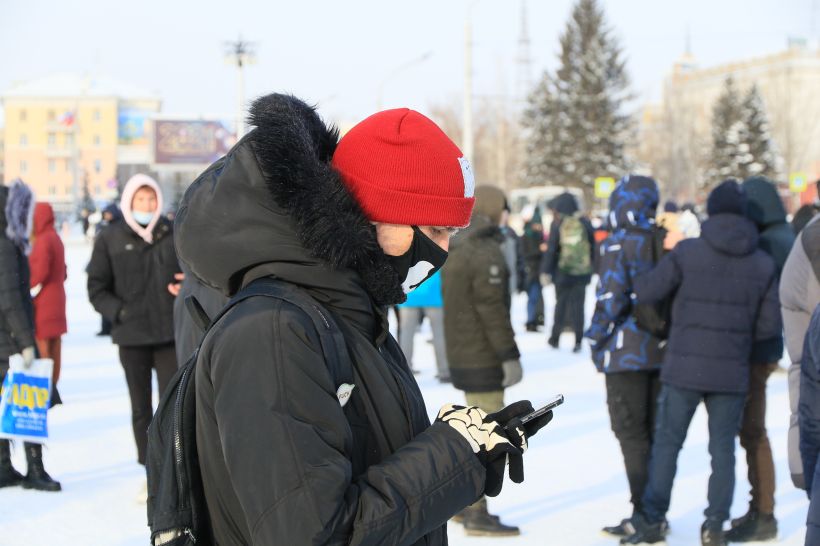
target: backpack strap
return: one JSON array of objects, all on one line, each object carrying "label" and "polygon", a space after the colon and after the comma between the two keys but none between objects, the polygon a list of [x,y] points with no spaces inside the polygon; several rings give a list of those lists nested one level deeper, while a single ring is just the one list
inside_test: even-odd
[{"label": "backpack strap", "polygon": [[327,361],[330,372],[338,387],[342,383],[353,384],[353,368],[343,335],[331,314],[320,304],[306,292],[294,285],[271,277],[266,277],[252,282],[239,291],[223,308],[211,322],[208,331],[232,308],[240,302],[249,298],[258,296],[269,297],[285,301],[299,308],[312,319],[320,340],[323,353]]},{"label": "backpack strap", "polygon": [[206,332],[209,326],[212,322],[204,309],[197,299],[192,295],[185,297],[184,303],[187,311],[194,322],[202,332]]}]

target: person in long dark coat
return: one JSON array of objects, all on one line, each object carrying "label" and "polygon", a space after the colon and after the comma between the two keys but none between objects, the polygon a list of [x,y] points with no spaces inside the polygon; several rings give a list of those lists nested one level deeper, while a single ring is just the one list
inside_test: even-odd
[{"label": "person in long dark coat", "polygon": [[[26,364],[30,366],[36,356],[34,318],[34,311],[30,294],[30,272],[27,256],[30,252],[30,236],[32,229],[32,213],[34,206],[34,197],[29,187],[19,179],[12,182],[11,188],[0,185],[0,385],[9,371],[9,356],[21,354]],[[10,441],[3,438],[0,442],[0,487],[21,485],[25,488],[46,491],[60,491],[62,486],[45,471],[42,458],[42,445],[24,441],[24,448],[28,469],[24,477],[12,467]]]}]

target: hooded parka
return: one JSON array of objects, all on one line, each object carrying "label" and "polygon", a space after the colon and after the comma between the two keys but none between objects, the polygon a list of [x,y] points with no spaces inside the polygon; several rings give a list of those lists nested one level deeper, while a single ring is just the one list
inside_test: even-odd
[{"label": "hooded parka", "polygon": [[176,244],[181,258],[200,281],[230,296],[256,279],[275,277],[303,290],[332,314],[342,333],[353,364],[354,390],[343,409],[313,323],[302,310],[276,299],[257,297],[240,301],[209,331],[200,350],[195,378],[198,454],[213,533],[217,544],[446,544],[446,522],[452,515],[477,499],[484,489],[485,470],[462,437],[446,423],[430,425],[422,396],[396,341],[388,333],[384,305],[402,302],[401,282],[376,241],[375,231],[330,164],[339,134],[328,129],[312,109],[291,96],[272,95],[259,99],[250,110],[253,129],[229,153],[204,172],[186,192],[176,219]]},{"label": "hooded parka", "polygon": [[5,211],[9,192],[7,187],[0,185],[0,360],[5,361],[10,356],[18,353],[23,349],[34,345],[33,311],[29,291],[29,272],[28,261],[22,250],[9,239],[6,234],[7,223]]},{"label": "hooded parka", "polygon": [[612,373],[659,369],[663,359],[663,341],[639,328],[633,312],[632,285],[636,276],[651,271],[655,264],[653,254],[654,220],[659,198],[657,183],[650,178],[639,176],[627,176],[619,183],[610,197],[610,211],[609,222],[613,232],[601,245],[599,253],[597,297],[595,311],[589,328],[585,335],[591,340],[593,361],[600,372]]},{"label": "hooded parka", "polygon": [[36,294],[33,299],[35,322],[35,333],[37,339],[57,338],[67,332],[65,283],[66,275],[65,253],[63,244],[54,227],[54,214],[51,206],[47,203],[36,203],[34,214],[33,246],[29,259],[31,276],[30,283]]}]

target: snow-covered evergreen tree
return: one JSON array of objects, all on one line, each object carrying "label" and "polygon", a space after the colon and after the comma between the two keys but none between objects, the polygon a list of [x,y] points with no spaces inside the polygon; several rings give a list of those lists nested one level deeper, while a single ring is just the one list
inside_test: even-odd
[{"label": "snow-covered evergreen tree", "polygon": [[757,86],[753,85],[749,90],[742,103],[742,109],[743,129],[741,137],[741,150],[742,154],[739,166],[739,176],[746,178],[759,175],[774,179],[778,174],[780,161],[774,149],[765,108]]},{"label": "snow-covered evergreen tree", "polygon": [[733,79],[730,77],[725,80],[724,89],[713,107],[711,164],[704,182],[705,187],[711,187],[728,178],[742,178],[740,165],[745,154],[741,147],[745,131],[741,101]]},{"label": "snow-covered evergreen tree", "polygon": [[618,177],[626,171],[627,163],[624,150],[632,127],[631,116],[625,112],[625,104],[631,97],[621,48],[606,23],[603,11],[598,0],[578,0],[560,38],[560,66],[554,74],[546,72],[529,98],[522,122],[526,132],[526,151],[524,181],[528,185],[557,184],[583,188],[587,196],[591,198],[595,178],[603,176]]},{"label": "snow-covered evergreen tree", "polygon": [[760,175],[776,179],[778,172],[779,159],[774,149],[764,105],[757,87],[753,85],[742,99],[731,78],[727,78],[724,88],[713,109],[711,167],[708,171],[705,186],[710,187],[727,178],[736,178],[742,180],[751,176]]}]

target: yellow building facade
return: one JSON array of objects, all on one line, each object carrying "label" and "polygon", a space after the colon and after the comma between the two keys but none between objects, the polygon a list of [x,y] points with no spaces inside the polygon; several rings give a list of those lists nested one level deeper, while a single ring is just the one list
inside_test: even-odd
[{"label": "yellow building facade", "polygon": [[[69,75],[59,75],[15,86],[3,95],[5,117],[3,163],[6,184],[19,176],[34,189],[38,199],[50,202],[66,210],[84,196],[85,188],[93,199],[109,198],[116,190],[115,180],[117,173],[121,143],[119,130],[121,108],[138,100],[148,112],[159,112],[160,104],[158,99],[109,80]],[[143,145],[147,154],[148,142]]]}]

